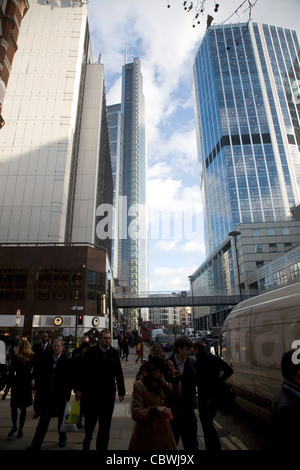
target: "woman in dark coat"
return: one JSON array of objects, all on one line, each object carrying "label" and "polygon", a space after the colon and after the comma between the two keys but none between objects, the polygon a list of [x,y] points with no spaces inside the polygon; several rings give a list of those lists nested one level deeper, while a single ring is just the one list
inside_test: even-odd
[{"label": "woman in dark coat", "polygon": [[[22,338],[19,342],[18,346],[9,367],[9,375],[8,379],[11,387],[11,400],[10,404],[11,408],[12,428],[7,437],[12,437],[14,433],[18,431],[17,437],[20,438],[23,436],[23,428],[26,418],[26,413],[27,407],[31,406],[33,402],[32,399],[32,382],[34,378],[36,370],[36,365],[34,352],[31,350],[31,346],[26,338]],[[19,429],[17,426],[18,412],[18,408],[21,410],[19,424]]]}]

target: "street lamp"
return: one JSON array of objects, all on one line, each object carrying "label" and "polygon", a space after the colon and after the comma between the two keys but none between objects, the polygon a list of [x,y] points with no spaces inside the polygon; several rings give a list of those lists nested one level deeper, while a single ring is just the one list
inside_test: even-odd
[{"label": "street lamp", "polygon": [[228,235],[232,237],[234,237],[235,250],[237,267],[238,277],[238,282],[240,297],[241,302],[242,300],[241,286],[240,277],[240,272],[238,259],[237,252],[236,237],[242,234],[238,231],[230,231]]},{"label": "street lamp", "polygon": [[195,326],[194,309],[194,303],[193,286],[193,276],[188,276],[189,282],[190,280],[190,284],[192,299],[192,326],[194,329],[195,331]]}]

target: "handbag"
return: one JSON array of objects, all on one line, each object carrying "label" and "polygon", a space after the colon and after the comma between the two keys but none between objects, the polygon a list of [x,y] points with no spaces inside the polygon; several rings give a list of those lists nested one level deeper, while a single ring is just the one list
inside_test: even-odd
[{"label": "handbag", "polygon": [[80,400],[77,400],[75,399],[71,407],[67,421],[68,424],[78,424],[80,421]]},{"label": "handbag", "polygon": [[236,396],[236,395],[231,385],[225,382],[222,382],[219,387],[217,398],[217,406],[220,412],[226,412],[230,410],[234,404]]},{"label": "handbag", "polygon": [[65,406],[64,413],[64,414],[62,422],[60,429],[60,432],[68,433],[77,431],[77,427],[76,424],[70,424],[67,422],[71,409],[69,401],[68,403],[67,401]]}]

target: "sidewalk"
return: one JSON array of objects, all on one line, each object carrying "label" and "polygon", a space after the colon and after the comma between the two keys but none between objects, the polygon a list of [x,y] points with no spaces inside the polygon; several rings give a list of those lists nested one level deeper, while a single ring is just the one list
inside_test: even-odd
[{"label": "sidewalk", "polygon": [[[131,417],[131,397],[134,379],[141,363],[135,364],[136,355],[134,349],[130,349],[127,363],[125,360],[121,361],[124,374],[126,392],[126,396],[123,402],[119,402],[117,396],[112,420],[108,450],[110,451],[119,450],[128,450],[128,447],[134,423]],[[23,438],[16,438],[17,433],[10,440],[7,436],[12,426],[11,418],[10,397],[9,393],[4,401],[2,399],[3,391],[0,394],[0,450],[25,450],[30,446],[38,423],[38,419],[33,419],[34,414],[33,407],[27,408],[27,416],[23,431]],[[82,450],[82,444],[84,437],[84,428],[77,430],[79,431],[67,434],[67,445],[63,448],[58,448],[57,418],[52,418],[47,433],[42,446],[42,450],[57,450],[61,451],[74,450]],[[204,449],[202,431],[199,419],[198,421],[198,431],[199,449]],[[96,426],[91,446],[91,450],[95,450],[96,439],[95,439],[98,427]],[[144,356],[148,358],[148,353],[146,349]],[[183,449],[180,442],[179,450]],[[74,395],[70,401],[74,400]]]}]

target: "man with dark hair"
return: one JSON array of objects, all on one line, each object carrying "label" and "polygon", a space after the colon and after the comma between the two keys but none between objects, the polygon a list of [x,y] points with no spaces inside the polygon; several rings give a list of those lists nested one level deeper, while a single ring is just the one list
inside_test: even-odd
[{"label": "man with dark hair", "polygon": [[88,348],[85,353],[82,362],[74,387],[76,399],[81,399],[81,404],[85,419],[85,438],[83,444],[83,450],[89,450],[92,437],[97,421],[99,421],[99,426],[96,443],[96,449],[106,451],[108,446],[112,415],[113,414],[116,391],[116,382],[118,388],[119,400],[122,401],[125,396],[125,387],[123,373],[118,350],[111,347],[111,335],[109,330],[105,329],[100,332],[98,345]]},{"label": "man with dark hair", "polygon": [[300,362],[299,358],[300,354],[300,350],[291,350],[283,354],[281,365],[283,380],[280,390],[274,400],[272,410],[272,420],[274,435],[274,442],[275,448],[295,450],[297,449],[300,441],[300,429],[299,425],[300,421]]},{"label": "man with dark hair", "polygon": [[218,408],[218,402],[222,384],[233,373],[233,369],[224,361],[221,358],[210,353],[205,350],[205,345],[200,341],[194,343],[194,351],[196,358],[196,362],[195,367],[197,375],[198,397],[198,404],[199,416],[202,426],[206,450],[221,450],[221,447],[218,435],[213,423],[214,418]]},{"label": "man with dark hair", "polygon": [[70,400],[72,387],[71,378],[71,360],[67,356],[63,354],[64,343],[60,338],[53,341],[53,354],[46,356],[41,360],[36,379],[36,388],[40,398],[40,418],[31,446],[30,450],[40,450],[52,417],[58,417],[59,447],[65,447],[67,439],[66,433],[60,431],[61,426],[63,419],[66,402]]},{"label": "man with dark hair", "polygon": [[169,359],[175,365],[175,370],[179,370],[181,377],[181,393],[179,397],[169,397],[168,404],[171,408],[174,419],[171,424],[175,440],[177,445],[181,436],[183,446],[186,451],[195,451],[198,449],[197,428],[197,419],[194,412],[196,396],[196,375],[193,365],[193,361],[190,357],[193,346],[192,340],[187,336],[178,336],[174,343],[174,352]]}]

